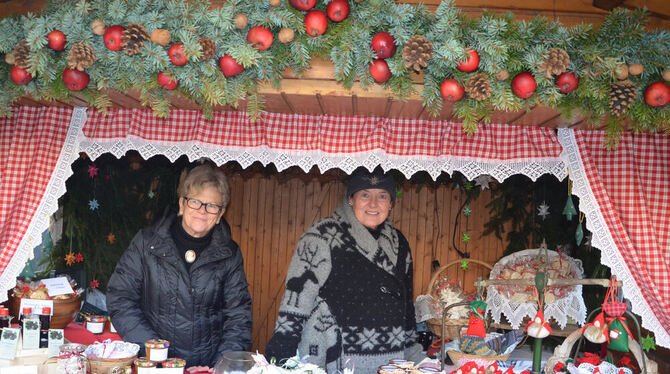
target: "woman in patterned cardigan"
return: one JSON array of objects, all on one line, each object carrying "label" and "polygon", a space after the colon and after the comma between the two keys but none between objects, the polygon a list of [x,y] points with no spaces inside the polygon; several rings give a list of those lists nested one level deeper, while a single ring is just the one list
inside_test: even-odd
[{"label": "woman in patterned cardigan", "polygon": [[300,239],[288,270],[286,286],[273,336],[267,346],[266,356],[280,359],[295,356],[297,351],[300,356],[310,355],[307,360],[331,372],[341,369],[348,359],[358,373],[374,373],[380,365],[388,363],[390,359],[421,359],[421,350],[415,339],[415,320],[413,304],[412,259],[408,242],[399,230],[395,229],[387,220],[396,195],[394,179],[379,168],[371,173],[360,167],[352,174],[345,199],[332,215],[314,224]]}]

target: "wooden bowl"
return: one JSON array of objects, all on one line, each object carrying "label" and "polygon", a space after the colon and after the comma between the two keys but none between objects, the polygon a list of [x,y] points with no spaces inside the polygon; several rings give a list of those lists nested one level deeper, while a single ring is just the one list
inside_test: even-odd
[{"label": "wooden bowl", "polygon": [[[80,295],[75,296],[77,297],[65,299],[53,299],[53,307],[50,328],[57,329],[62,329],[69,324],[80,310],[82,301]],[[12,289],[9,292],[9,311],[13,318],[12,322],[17,323],[18,319],[20,304],[20,299],[12,294]]]}]

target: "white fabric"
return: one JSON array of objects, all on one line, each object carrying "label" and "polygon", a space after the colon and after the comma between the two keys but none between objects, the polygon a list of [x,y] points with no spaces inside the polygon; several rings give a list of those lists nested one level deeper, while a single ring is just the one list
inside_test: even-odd
[{"label": "white fabric", "polygon": [[592,246],[601,250],[601,262],[610,268],[613,275],[623,282],[622,288],[624,297],[630,300],[633,312],[641,317],[641,326],[655,333],[656,344],[665,347],[670,347],[670,336],[663,327],[642,295],[642,293],[616,245],[613,237],[606,223],[587,177],[583,162],[578,148],[573,129],[559,129],[558,138],[563,148],[561,156],[570,171],[570,178],[573,183],[572,193],[580,198],[579,206],[586,218],[586,227],[592,234]]},{"label": "white fabric", "polygon": [[[486,299],[487,309],[491,314],[494,322],[500,323],[502,314],[506,317],[512,327],[517,330],[525,317],[534,318],[538,310],[536,302],[525,302],[519,303],[511,301],[503,294],[499,292],[499,286],[488,286]],[[581,326],[586,322],[587,310],[582,295],[582,286],[578,285],[569,288],[565,296],[551,303],[545,303],[544,316],[546,321],[553,318],[561,328],[565,328],[569,317]],[[489,279],[498,279],[507,265],[514,264],[526,256],[536,257],[539,249],[527,249],[504,257],[496,263],[490,273]],[[580,260],[568,257],[571,267],[577,278],[583,278],[584,271]],[[558,257],[558,253],[554,251],[547,251],[550,259]]]},{"label": "white fabric", "polygon": [[592,374],[597,368],[600,374],[633,374],[632,370],[628,368],[620,368],[606,361],[604,361],[597,366],[587,363],[583,363],[576,367],[573,363],[569,363],[567,367],[569,373],[574,374]]}]

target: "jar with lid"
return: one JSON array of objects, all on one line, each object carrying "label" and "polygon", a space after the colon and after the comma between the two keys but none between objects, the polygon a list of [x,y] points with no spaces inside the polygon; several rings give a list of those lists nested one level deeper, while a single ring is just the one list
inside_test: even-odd
[{"label": "jar with lid", "polygon": [[33,316],[31,307],[23,307],[22,310],[19,320],[19,327],[22,329],[24,320],[31,319]]},{"label": "jar with lid", "polygon": [[175,373],[180,372],[178,373],[183,373],[186,365],[186,361],[184,359],[176,358],[169,358],[166,360],[161,364],[162,368],[181,368],[181,370],[176,370],[174,371]]},{"label": "jar with lid", "polygon": [[134,360],[134,365],[136,369],[135,374],[145,374],[152,373],[157,366],[157,362],[152,361],[147,358],[148,357],[141,357]]},{"label": "jar with lid", "polygon": [[169,341],[162,339],[152,339],[145,342],[146,356],[149,360],[156,362],[161,362],[166,360],[168,356],[168,351],[170,343]]},{"label": "jar with lid", "polygon": [[106,317],[97,315],[90,315],[86,317],[86,329],[90,332],[94,334],[99,334],[103,333],[106,320]]},{"label": "jar with lid", "polygon": [[7,328],[5,327],[10,327],[11,317],[9,314],[9,310],[3,307],[0,307],[0,329]]},{"label": "jar with lid", "polygon": [[87,359],[84,353],[86,346],[82,344],[70,343],[59,346],[59,354],[57,366],[57,372],[64,374],[86,374],[87,364]]},{"label": "jar with lid", "polygon": [[222,357],[216,364],[212,372],[214,374],[232,374],[245,373],[254,367],[255,363],[251,352],[236,351],[225,352]]}]

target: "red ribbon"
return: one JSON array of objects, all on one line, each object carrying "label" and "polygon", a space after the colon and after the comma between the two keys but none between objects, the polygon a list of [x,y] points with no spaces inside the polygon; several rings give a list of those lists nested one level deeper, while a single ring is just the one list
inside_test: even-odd
[{"label": "red ribbon", "polygon": [[[633,336],[627,325],[625,317],[621,316],[617,316],[619,317],[606,317],[606,321],[608,326],[608,330],[611,323],[615,320],[620,320],[622,325],[624,326],[624,328],[628,334],[629,337],[634,340]],[[608,331],[607,335],[607,339],[608,345],[610,342],[610,335]]]}]

